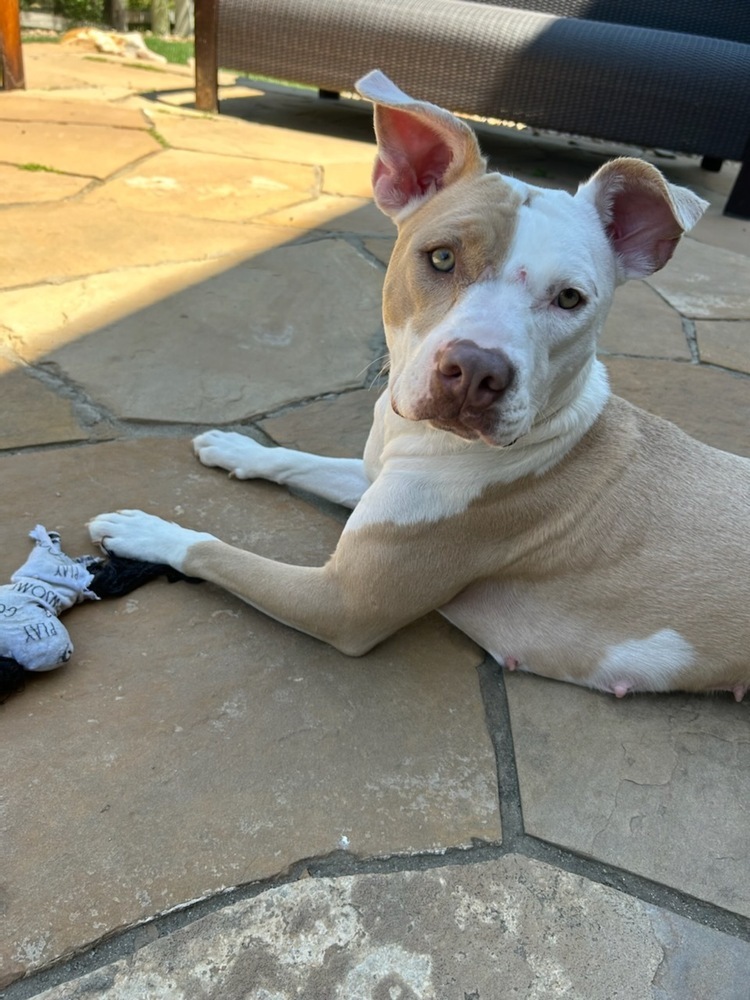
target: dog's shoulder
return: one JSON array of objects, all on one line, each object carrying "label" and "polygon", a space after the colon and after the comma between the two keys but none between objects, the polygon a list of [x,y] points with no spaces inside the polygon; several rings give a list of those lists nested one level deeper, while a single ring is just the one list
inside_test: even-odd
[{"label": "dog's shoulder", "polygon": [[570,456],[577,469],[570,474],[580,481],[582,470],[599,479],[604,490],[611,485],[611,497],[625,516],[632,510],[650,511],[663,526],[671,516],[686,523],[694,516],[696,530],[705,531],[708,517],[717,531],[722,523],[727,531],[750,532],[750,458],[724,451],[692,437],[673,423],[613,395],[596,423]]},{"label": "dog's shoulder", "polygon": [[696,438],[674,423],[613,394],[610,398],[601,416],[598,429],[601,439],[622,448],[622,440],[630,440],[639,452],[656,460],[679,461],[691,467],[698,465],[725,468],[736,475],[750,475],[750,458],[721,449]]}]

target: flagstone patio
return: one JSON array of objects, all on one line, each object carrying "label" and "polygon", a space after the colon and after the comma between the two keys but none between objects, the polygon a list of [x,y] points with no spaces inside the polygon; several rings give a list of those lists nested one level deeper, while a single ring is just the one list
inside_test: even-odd
[{"label": "flagstone patio", "polygon": [[[282,626],[209,585],[156,582],[122,599],[82,605],[65,616],[76,650],[66,667],[30,680],[0,708],[3,741],[0,990],[3,1000],[341,997],[500,1000],[512,997],[747,1000],[750,977],[750,705],[727,697],[641,696],[620,700],[529,676],[503,676],[480,649],[433,613],[357,661]],[[385,351],[379,303],[393,232],[368,195],[374,146],[368,105],[222,77],[222,115],[216,119],[192,111],[191,75],[179,68],[145,69],[49,45],[27,44],[24,51],[28,91],[0,94],[0,476],[6,513],[0,527],[6,578],[25,560],[34,524],[60,531],[70,554],[91,552],[84,523],[102,509],[139,506],[279,559],[319,565],[335,546],[344,512],[262,482],[239,482],[194,461],[189,438],[210,425],[240,429],[267,442],[350,456],[363,447]],[[733,168],[705,174],[696,159],[646,152],[669,176],[711,200],[711,208],[662,273],[621,289],[600,345],[616,391],[715,445],[750,456],[750,223],[721,215]],[[535,183],[573,188],[618,148],[480,125],[480,139],[494,166]]]}]

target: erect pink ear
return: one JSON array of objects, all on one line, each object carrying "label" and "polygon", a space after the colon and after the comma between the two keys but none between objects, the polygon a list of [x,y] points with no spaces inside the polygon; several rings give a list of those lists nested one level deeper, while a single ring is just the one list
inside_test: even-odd
[{"label": "erect pink ear", "polygon": [[643,160],[624,157],[607,162],[579,190],[577,196],[592,199],[617,255],[620,280],[649,275],[663,267],[671,257],[682,234],[692,228],[704,212],[708,204],[688,189],[669,184],[658,169]]},{"label": "erect pink ear", "polygon": [[393,216],[465,175],[484,172],[485,166],[475,135],[469,126],[448,112],[432,104],[412,99],[392,83],[382,72],[374,70],[356,83],[359,94],[375,103],[375,127],[378,149],[373,175],[375,201],[384,213]]}]

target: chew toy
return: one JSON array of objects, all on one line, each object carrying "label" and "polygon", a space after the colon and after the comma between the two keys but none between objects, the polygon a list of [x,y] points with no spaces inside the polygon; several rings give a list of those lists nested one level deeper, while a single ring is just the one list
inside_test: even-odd
[{"label": "chew toy", "polygon": [[163,574],[172,581],[186,577],[164,565],[125,559],[111,555],[101,558],[88,555],[73,558],[62,552],[60,534],[38,525],[29,533],[35,544],[27,560],[11,577],[11,582],[0,586],[0,702],[24,684],[26,673],[52,670],[67,662],[73,653],[73,646],[66,628],[58,618],[62,613],[80,602],[124,595]]}]

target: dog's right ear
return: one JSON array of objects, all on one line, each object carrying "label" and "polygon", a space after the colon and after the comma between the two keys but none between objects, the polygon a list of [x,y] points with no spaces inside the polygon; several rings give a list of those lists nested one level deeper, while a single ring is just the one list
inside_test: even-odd
[{"label": "dog's right ear", "polygon": [[385,214],[396,217],[462,176],[484,173],[485,165],[475,135],[468,125],[450,113],[430,103],[414,100],[398,88],[378,69],[357,81],[358,93],[375,104],[375,129],[378,145],[378,151],[373,174],[373,186],[376,203]]}]

